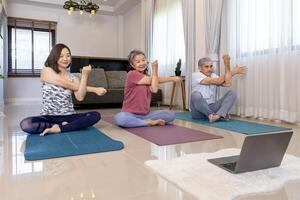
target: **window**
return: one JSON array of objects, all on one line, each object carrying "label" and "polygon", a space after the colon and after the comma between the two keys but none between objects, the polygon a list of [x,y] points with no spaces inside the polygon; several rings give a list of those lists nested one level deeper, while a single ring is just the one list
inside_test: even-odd
[{"label": "window", "polygon": [[44,63],[53,45],[55,44],[56,22],[44,21],[9,17],[8,20],[8,76],[39,76],[41,68],[44,66]]},{"label": "window", "polygon": [[[152,54],[152,58],[159,60],[159,74],[163,76],[175,75],[174,72],[176,64],[180,58],[182,61],[184,67],[185,65],[185,48],[184,37],[183,24],[182,9],[182,5],[180,0],[155,0],[155,8],[153,22],[153,35]],[[186,69],[182,68],[182,73],[185,74],[185,70]]]},{"label": "window", "polygon": [[236,0],[237,38],[237,49],[238,57],[263,55],[273,53],[279,53],[282,48],[293,50],[300,49],[300,15],[297,9],[300,7],[300,0],[244,0],[242,1]]}]

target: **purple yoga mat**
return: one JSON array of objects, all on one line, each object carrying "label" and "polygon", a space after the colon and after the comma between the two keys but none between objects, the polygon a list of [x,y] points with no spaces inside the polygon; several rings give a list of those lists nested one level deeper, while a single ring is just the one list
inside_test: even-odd
[{"label": "purple yoga mat", "polygon": [[[215,135],[196,130],[175,125],[166,125],[164,126],[141,127],[133,128],[124,128],[125,130],[145,139],[160,146],[167,145],[177,144],[191,142],[216,139],[224,138],[221,136]],[[113,117],[109,116],[110,117],[102,117],[103,120],[109,123],[114,124]]]}]

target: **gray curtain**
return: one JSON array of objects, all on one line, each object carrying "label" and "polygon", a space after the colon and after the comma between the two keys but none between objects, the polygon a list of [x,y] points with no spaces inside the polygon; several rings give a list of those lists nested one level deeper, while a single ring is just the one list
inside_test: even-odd
[{"label": "gray curtain", "polygon": [[186,74],[185,78],[186,98],[186,102],[189,107],[189,101],[191,93],[191,88],[192,76],[193,70],[196,65],[195,52],[195,37],[196,32],[195,27],[195,0],[182,0],[182,9],[183,19],[184,33],[186,57]]},{"label": "gray curtain", "polygon": [[143,27],[142,28],[142,42],[144,46],[144,50],[146,54],[148,59],[151,60],[152,58],[152,49],[153,31],[153,20],[154,4],[154,0],[143,0],[141,1],[142,9],[142,26],[145,26]]},{"label": "gray curtain", "polygon": [[[6,12],[4,8],[4,5],[0,3],[0,16],[1,36],[0,41],[2,49],[0,49],[0,75],[5,76],[7,76],[7,55],[8,51],[7,38],[7,17]],[[3,110],[2,109],[3,104],[4,105],[6,97],[6,89],[7,79],[0,79],[0,110]],[[0,116],[3,116],[3,113],[0,111]]]},{"label": "gray curtain", "polygon": [[214,64],[215,67],[216,65],[216,71],[219,75],[220,73],[219,57],[220,47],[221,27],[221,23],[222,9],[224,0],[204,0],[205,23],[206,51],[208,56],[213,60]]}]

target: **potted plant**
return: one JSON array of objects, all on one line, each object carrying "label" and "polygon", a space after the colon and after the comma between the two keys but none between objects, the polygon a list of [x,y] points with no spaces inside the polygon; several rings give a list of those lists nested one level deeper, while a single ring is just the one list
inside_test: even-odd
[{"label": "potted plant", "polygon": [[[4,79],[5,78],[3,74],[0,73],[0,79]],[[1,70],[1,64],[0,66],[0,72]]]},{"label": "potted plant", "polygon": [[180,58],[176,65],[175,71],[175,75],[177,76],[181,76],[181,60]]}]

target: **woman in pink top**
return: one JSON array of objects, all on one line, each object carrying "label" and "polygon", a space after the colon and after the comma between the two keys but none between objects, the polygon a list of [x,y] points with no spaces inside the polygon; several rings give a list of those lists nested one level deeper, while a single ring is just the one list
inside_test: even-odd
[{"label": "woman in pink top", "polygon": [[158,77],[158,62],[154,61],[152,64],[152,76],[147,75],[148,67],[148,63],[144,53],[138,50],[132,50],[129,55],[128,58],[131,68],[127,75],[126,84],[125,82],[124,99],[122,108],[122,112],[119,112],[114,118],[115,122],[120,126],[125,127],[136,127],[147,126],[164,125],[171,122],[175,119],[175,114],[173,111],[165,110],[160,110],[150,111],[151,93],[155,93],[158,91],[158,87],[159,83],[172,82],[179,82],[183,80],[179,77]]}]

